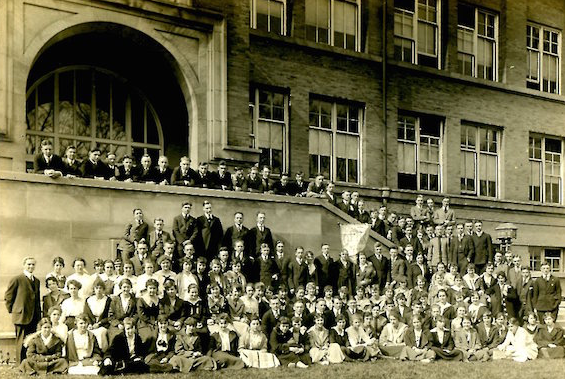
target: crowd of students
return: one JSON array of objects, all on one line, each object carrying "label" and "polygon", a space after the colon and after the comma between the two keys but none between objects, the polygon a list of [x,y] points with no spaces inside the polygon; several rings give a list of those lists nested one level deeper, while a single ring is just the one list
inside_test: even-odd
[{"label": "crowd of students", "polygon": [[368,252],[359,252],[352,261],[349,251],[340,249],[338,259],[332,259],[330,246],[324,243],[317,252],[298,247],[291,250],[281,241],[276,241],[267,225],[265,212],[258,212],[253,228],[244,227],[244,214],[236,211],[232,226],[225,229],[208,201],[203,202],[203,214],[196,218],[191,215],[192,203],[182,202],[180,214],[173,218],[171,234],[164,230],[164,218],[156,218],[150,228],[140,208],[133,211],[133,219],[127,225],[115,260],[95,260],[90,273],[85,258],[76,258],[72,263],[73,274],[67,275],[63,258],[53,258],[53,268],[44,281],[48,291],[40,303],[39,280],[34,277],[35,258],[24,259],[24,273],[12,279],[5,294],[6,304],[16,326],[16,336],[22,350],[20,369],[26,373],[107,374],[277,367],[281,365],[302,368],[317,364],[334,364],[346,361],[370,361],[384,357],[425,362],[436,360],[481,361],[505,359],[565,358],[563,330],[555,324],[561,296],[560,281],[551,275],[549,263],[541,263],[542,276],[532,280],[529,267],[521,265],[521,257],[494,251],[490,236],[482,230],[482,222],[457,222],[446,198],[441,210],[429,211],[419,196],[410,216],[395,218],[384,207],[369,213],[371,227],[397,243],[386,257],[379,241]]}]

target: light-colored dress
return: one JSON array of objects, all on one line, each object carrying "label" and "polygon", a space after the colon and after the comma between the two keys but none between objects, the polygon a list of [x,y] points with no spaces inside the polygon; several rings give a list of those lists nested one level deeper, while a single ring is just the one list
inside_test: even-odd
[{"label": "light-colored dress", "polygon": [[280,363],[276,355],[267,352],[267,338],[263,333],[250,330],[240,338],[238,350],[241,358],[247,367],[260,368],[271,368],[280,366]]},{"label": "light-colored dress", "polygon": [[312,327],[308,333],[309,335],[311,348],[309,352],[313,363],[325,361],[331,363],[341,363],[345,358],[340,346],[336,343],[330,343],[329,332],[326,328],[319,329],[316,327]]},{"label": "light-colored dress", "polygon": [[61,305],[62,314],[60,319],[63,320],[68,327],[69,330],[75,328],[75,317],[83,313],[84,313],[85,301],[83,298],[79,298],[75,299],[71,297],[63,301]]},{"label": "light-colored dress", "polygon": [[524,362],[528,360],[536,359],[538,354],[538,346],[533,340],[533,335],[529,333],[522,327],[518,327],[515,333],[510,330],[508,330],[506,337],[503,343],[498,346],[493,352],[493,359],[512,359],[518,362]]},{"label": "light-colored dress", "polygon": [[93,294],[93,284],[94,280],[90,275],[86,274],[80,274],[74,273],[68,277],[65,286],[65,291],[68,292],[68,284],[70,280],[75,280],[79,282],[82,286],[78,293],[81,298],[85,299]]}]

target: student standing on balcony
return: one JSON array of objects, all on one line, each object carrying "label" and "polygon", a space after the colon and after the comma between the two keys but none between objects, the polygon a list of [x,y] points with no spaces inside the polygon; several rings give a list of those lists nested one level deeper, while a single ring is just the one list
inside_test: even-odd
[{"label": "student standing on balcony", "polygon": [[41,143],[41,153],[36,155],[34,158],[34,173],[43,174],[50,177],[55,178],[61,177],[63,174],[64,167],[62,159],[58,156],[53,153],[53,146],[51,141],[47,140],[43,140]]}]

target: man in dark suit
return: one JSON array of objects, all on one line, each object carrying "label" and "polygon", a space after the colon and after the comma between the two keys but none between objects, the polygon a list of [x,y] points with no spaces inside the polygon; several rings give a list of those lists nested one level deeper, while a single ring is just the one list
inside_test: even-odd
[{"label": "man in dark suit", "polygon": [[137,208],[133,210],[134,220],[126,225],[123,236],[119,243],[118,248],[122,262],[129,260],[133,253],[138,242],[142,239],[147,240],[148,234],[148,224],[143,219],[143,213],[141,209]]},{"label": "man in dark suit", "polygon": [[291,184],[289,181],[289,177],[288,173],[281,173],[280,176],[279,180],[274,183],[272,187],[274,194],[281,195],[290,195],[293,193],[293,189]]},{"label": "man in dark suit", "polygon": [[281,283],[288,283],[288,265],[291,259],[286,255],[284,250],[285,246],[283,241],[278,240],[275,245],[275,250],[274,259],[280,273],[279,279],[276,284],[277,289]]},{"label": "man in dark suit", "polygon": [[154,230],[148,234],[147,242],[149,249],[149,254],[155,262],[157,258],[163,254],[164,250],[164,246],[166,242],[173,241],[171,235],[167,232],[163,230],[164,226],[164,220],[161,218],[154,218]]},{"label": "man in dark suit", "polygon": [[183,202],[181,206],[181,214],[174,217],[172,230],[174,238],[177,244],[178,255],[182,257],[183,245],[184,241],[190,241],[192,244],[196,238],[197,234],[196,219],[189,214],[193,205],[189,202]]},{"label": "man in dark suit", "polygon": [[288,287],[291,293],[294,294],[299,286],[303,286],[305,287],[308,281],[308,267],[304,259],[304,248],[300,246],[295,249],[295,258],[290,260],[287,267],[288,283]]},{"label": "man in dark suit", "polygon": [[132,318],[127,318],[123,320],[124,331],[117,335],[112,342],[105,354],[103,364],[100,371],[100,375],[124,374],[133,373],[144,373],[149,371],[148,366],[144,363],[144,358],[147,354],[147,343],[144,343],[136,330],[135,323]]},{"label": "man in dark suit", "polygon": [[382,293],[387,283],[391,283],[391,267],[389,258],[385,257],[382,253],[382,247],[381,243],[377,241],[374,245],[374,254],[368,257],[368,260],[372,263],[376,273],[375,278],[375,283],[379,285],[380,293]]},{"label": "man in dark suit", "polygon": [[387,233],[386,218],[387,207],[383,205],[381,205],[378,210],[371,210],[369,223],[371,224],[371,229],[376,232],[382,236],[386,238]]},{"label": "man in dark suit", "polygon": [[357,204],[357,210],[355,216],[355,217],[359,222],[364,223],[370,223],[370,217],[369,212],[365,209],[365,205],[364,200],[360,199]]},{"label": "man in dark suit", "polygon": [[65,157],[62,159],[63,163],[63,175],[70,177],[80,177],[81,175],[80,166],[80,162],[76,158],[76,147],[73,145],[69,145],[66,149],[65,153]]},{"label": "man in dark suit", "polygon": [[518,297],[520,301],[519,318],[521,320],[523,320],[525,315],[529,313],[534,311],[533,297],[534,291],[534,279],[531,278],[531,274],[529,266],[523,266],[521,269],[521,281],[517,283],[516,290],[517,288]]},{"label": "man in dark suit", "polygon": [[97,147],[93,147],[89,152],[89,158],[83,161],[81,167],[82,177],[86,178],[101,179],[105,179],[108,173],[107,167],[104,163],[100,161],[101,150]]},{"label": "man in dark suit", "polygon": [[241,266],[241,271],[246,278],[250,281],[253,277],[254,263],[254,258],[255,257],[251,258],[245,248],[245,241],[241,240],[235,240],[233,247],[233,251],[231,257],[231,262],[240,262]]},{"label": "man in dark suit", "polygon": [[274,194],[274,187],[273,189],[274,184],[272,180],[270,178],[271,171],[270,167],[266,166],[263,166],[260,179],[261,179],[261,191],[264,193]]},{"label": "man in dark suit", "polygon": [[204,201],[203,206],[204,214],[196,219],[197,239],[200,250],[196,249],[199,255],[206,257],[209,262],[217,256],[223,237],[223,228],[220,219],[212,214],[212,204],[208,201]]},{"label": "man in dark suit", "polygon": [[236,240],[246,240],[249,229],[243,225],[244,217],[243,213],[239,211],[234,213],[234,225],[227,228],[223,238],[222,246],[227,247],[230,252],[233,251],[233,247]]},{"label": "man in dark suit", "polygon": [[34,277],[33,273],[35,269],[36,262],[35,258],[27,257],[23,261],[23,273],[12,278],[9,283],[4,297],[6,306],[8,311],[12,316],[12,321],[15,326],[16,342],[16,358],[18,364],[26,357],[23,350],[23,343],[25,336],[36,331],[37,324],[41,318],[40,291],[40,281]]},{"label": "man in dark suit", "polygon": [[405,277],[406,271],[406,260],[399,256],[398,251],[396,247],[391,247],[389,250],[390,255],[391,273],[391,277],[392,281],[397,283],[401,277]]},{"label": "man in dark suit", "polygon": [[309,183],[303,180],[304,173],[301,171],[299,171],[295,173],[295,181],[291,183],[291,190],[290,195],[295,196],[301,197],[305,197],[307,193],[308,189]]},{"label": "man in dark suit", "polygon": [[321,246],[321,254],[314,259],[314,263],[318,276],[319,294],[323,295],[324,288],[328,285],[332,285],[332,269],[334,261],[332,257],[329,255],[330,245],[324,242]]},{"label": "man in dark suit", "polygon": [[34,158],[34,173],[44,174],[45,175],[54,178],[61,177],[63,174],[64,167],[62,159],[58,156],[53,153],[53,146],[50,140],[43,140],[41,143],[41,153],[36,155]]},{"label": "man in dark suit", "polygon": [[475,265],[477,273],[481,275],[484,271],[484,268],[487,262],[493,262],[493,252],[492,239],[490,235],[482,230],[482,221],[476,221],[474,225],[475,227],[475,232],[472,237],[473,244],[474,248],[474,254],[471,260]]},{"label": "man in dark suit", "polygon": [[133,166],[133,159],[128,156],[124,156],[122,160],[122,165],[118,167],[118,173],[116,177],[118,181],[128,182],[132,182],[137,181],[138,176],[137,171]]},{"label": "man in dark suit", "polygon": [[217,171],[210,173],[213,184],[215,189],[229,190],[233,190],[233,185],[231,173],[227,171],[226,165],[226,161],[220,161],[218,165]]},{"label": "man in dark suit", "polygon": [[245,179],[242,185],[242,191],[244,192],[263,193],[263,188],[262,181],[259,175],[258,167],[252,166],[249,175]]},{"label": "man in dark suit", "polygon": [[448,259],[451,264],[456,264],[459,269],[459,273],[465,274],[467,265],[474,254],[474,245],[472,239],[472,237],[466,234],[464,228],[464,224],[458,223],[456,227],[456,234],[453,238],[451,242],[451,246]]},{"label": "man in dark suit", "polygon": [[266,217],[265,212],[259,211],[257,214],[257,222],[256,226],[249,230],[247,237],[246,246],[248,250],[248,255],[253,258],[257,257],[260,252],[260,248],[262,243],[269,245],[270,251],[273,251],[274,246],[273,239],[270,229],[265,226],[265,219]]},{"label": "man in dark suit", "polygon": [[155,183],[163,185],[171,184],[170,182],[172,174],[172,171],[169,167],[168,158],[165,156],[159,156],[158,164],[154,171],[154,177]]},{"label": "man in dark suit", "polygon": [[116,180],[117,171],[116,158],[116,154],[111,152],[108,152],[106,157],[106,161],[103,167],[104,169],[104,179],[109,180]]},{"label": "man in dark suit", "polygon": [[148,183],[152,184],[156,183],[156,174],[155,169],[152,165],[151,157],[147,154],[142,156],[140,164],[141,164],[137,171],[135,181],[142,183]]},{"label": "man in dark suit", "polygon": [[351,201],[351,195],[350,191],[344,191],[341,195],[341,200],[337,205],[338,208],[345,213],[353,217],[355,216],[355,208],[352,206]]},{"label": "man in dark suit", "polygon": [[425,278],[428,283],[429,281],[429,270],[427,266],[424,261],[424,255],[420,252],[416,257],[415,262],[409,265],[407,271],[407,280],[408,288],[413,289],[417,283],[417,279],[420,275]]},{"label": "man in dark suit", "polygon": [[196,176],[196,172],[190,168],[190,160],[187,156],[183,156],[180,160],[179,166],[175,167],[171,176],[170,182],[172,185],[183,186],[193,186],[193,181]]},{"label": "man in dark suit", "polygon": [[551,313],[555,321],[557,317],[562,297],[562,293],[561,289],[560,280],[551,275],[551,270],[548,262],[543,262],[541,265],[541,270],[542,276],[539,277],[534,281],[533,304],[541,323],[545,313]]},{"label": "man in dark suit", "polygon": [[198,168],[197,172],[193,179],[193,186],[201,188],[214,188],[214,183],[213,178],[210,174],[208,170],[208,162],[200,162]]},{"label": "man in dark suit", "polygon": [[138,276],[144,273],[144,262],[146,258],[148,258],[147,251],[148,253],[148,246],[145,240],[140,240],[136,246],[136,251],[134,255],[130,260],[132,264],[134,271],[134,276]]}]

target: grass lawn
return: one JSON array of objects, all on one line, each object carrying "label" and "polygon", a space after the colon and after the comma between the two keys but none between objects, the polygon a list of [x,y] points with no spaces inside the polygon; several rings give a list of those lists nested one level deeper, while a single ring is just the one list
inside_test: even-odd
[{"label": "grass lawn", "polygon": [[[418,378],[449,379],[462,378],[466,379],[483,378],[524,379],[541,379],[545,378],[558,379],[565,378],[565,360],[537,360],[524,363],[517,363],[509,361],[501,361],[482,363],[438,362],[426,364],[411,362],[398,362],[387,360],[368,363],[346,363],[338,365],[322,366],[317,365],[306,369],[298,369],[280,368],[263,370],[255,369],[248,369],[237,371],[196,372],[187,375],[203,379],[243,378],[248,379],[276,379],[301,377],[306,379],[361,378],[408,379]],[[0,378],[7,378],[14,379],[27,377],[18,372],[16,368],[8,366],[0,366]],[[186,378],[187,374],[147,374],[135,376],[140,379],[156,379],[160,378],[177,379]],[[78,376],[65,376],[65,379],[69,378],[86,378]]]}]

